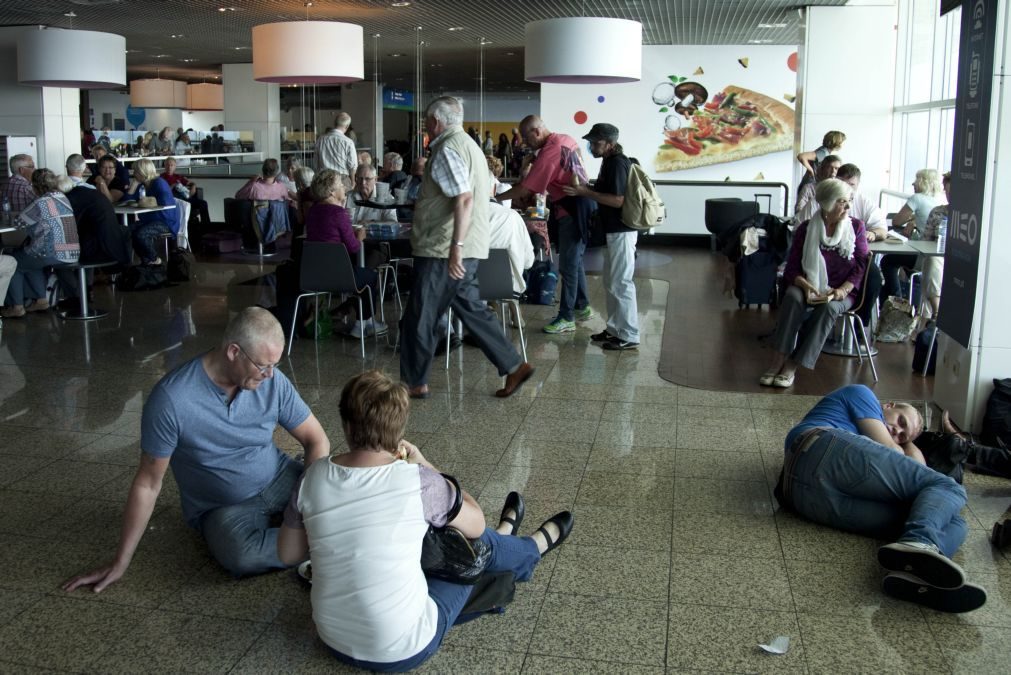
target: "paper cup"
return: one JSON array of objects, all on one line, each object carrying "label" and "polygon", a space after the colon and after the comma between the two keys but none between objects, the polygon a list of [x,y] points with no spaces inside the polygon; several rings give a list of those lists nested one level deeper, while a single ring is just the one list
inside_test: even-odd
[{"label": "paper cup", "polygon": [[407,198],[407,189],[394,189],[395,203],[401,205],[406,204]]}]

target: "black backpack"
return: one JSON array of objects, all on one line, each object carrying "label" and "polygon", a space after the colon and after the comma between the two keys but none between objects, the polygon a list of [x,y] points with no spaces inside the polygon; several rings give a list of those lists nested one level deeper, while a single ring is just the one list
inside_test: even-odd
[{"label": "black backpack", "polygon": [[982,427],[981,439],[984,444],[991,446],[998,446],[1001,442],[1006,447],[1011,447],[1011,378],[1007,379],[993,379],[994,389],[988,400]]},{"label": "black backpack", "polygon": [[116,282],[117,289],[121,291],[141,291],[158,289],[168,285],[167,273],[165,265],[139,265],[126,269],[119,277]]},{"label": "black backpack", "polygon": [[525,293],[526,302],[530,304],[547,305],[553,305],[558,280],[558,276],[551,262],[547,260],[535,262],[531,268],[524,273],[527,285]]},{"label": "black backpack", "polygon": [[186,282],[190,280],[191,271],[191,267],[195,260],[192,254],[182,249],[176,249],[170,252],[167,264],[166,274],[168,281],[175,282]]},{"label": "black backpack", "polygon": [[932,321],[928,326],[918,333],[915,339],[912,367],[913,371],[917,373],[923,373],[925,363],[927,366],[926,375],[935,375],[938,346],[935,344],[930,356],[929,364],[926,363],[927,359],[927,352],[929,351],[936,332],[936,326]]}]

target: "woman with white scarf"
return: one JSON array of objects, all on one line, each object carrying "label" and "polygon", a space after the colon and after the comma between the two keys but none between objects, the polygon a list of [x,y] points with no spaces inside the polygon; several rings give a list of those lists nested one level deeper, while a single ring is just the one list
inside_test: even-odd
[{"label": "woman with white scarf", "polygon": [[810,220],[800,225],[794,236],[784,273],[784,283],[789,286],[778,312],[777,324],[771,343],[775,353],[771,363],[759,381],[761,385],[785,388],[792,386],[798,366],[813,369],[836,319],[855,303],[870,258],[863,221],[848,217],[852,196],[850,186],[841,180],[832,178],[817,183],[815,198],[821,209]]}]

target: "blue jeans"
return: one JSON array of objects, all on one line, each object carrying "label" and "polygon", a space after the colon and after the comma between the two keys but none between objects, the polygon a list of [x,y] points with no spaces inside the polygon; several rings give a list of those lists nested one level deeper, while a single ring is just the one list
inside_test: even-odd
[{"label": "blue jeans", "polygon": [[139,223],[135,225],[132,234],[134,248],[143,263],[149,263],[160,257],[157,245],[162,234],[171,234],[172,230],[165,222],[158,220],[145,223]]},{"label": "blue jeans", "polygon": [[271,518],[282,513],[303,470],[301,463],[285,457],[283,466],[270,484],[257,495],[237,504],[218,508],[204,514],[200,523],[200,530],[212,555],[219,564],[236,577],[260,574],[273,569],[281,569],[290,567],[280,561],[277,552],[278,527],[271,527]]},{"label": "blue jeans", "polygon": [[791,506],[806,519],[832,527],[881,539],[913,541],[935,545],[945,556],[952,557],[967,535],[967,525],[959,514],[966,502],[966,491],[954,480],[863,436],[836,429],[816,429],[800,434],[786,450],[783,472],[777,494],[784,506]]},{"label": "blue jeans", "polygon": [[572,321],[574,317],[574,310],[585,309],[589,304],[583,258],[585,245],[576,222],[570,215],[558,219],[558,236],[559,270],[562,281],[562,288],[557,318]]},{"label": "blue jeans", "polygon": [[47,277],[43,269],[49,266],[64,264],[55,257],[38,257],[30,254],[24,249],[16,249],[9,254],[17,261],[17,266],[11,277],[4,304],[10,306],[19,305],[23,306],[27,300],[47,299],[46,284]]},{"label": "blue jeans", "polygon": [[[415,655],[401,661],[385,663],[357,660],[331,648],[331,653],[339,660],[355,667],[382,672],[402,672],[414,669],[431,657],[438,650],[450,626],[455,624],[474,586],[456,584],[436,579],[428,579],[428,593],[438,608],[438,621],[435,635],[427,646]],[[488,572],[512,572],[517,581],[528,581],[541,557],[532,538],[499,534],[487,527],[479,539],[492,548],[492,556],[487,568]]]}]

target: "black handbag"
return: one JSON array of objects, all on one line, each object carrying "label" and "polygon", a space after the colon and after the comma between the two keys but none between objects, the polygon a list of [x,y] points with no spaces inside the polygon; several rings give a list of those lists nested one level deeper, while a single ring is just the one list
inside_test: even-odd
[{"label": "black handbag", "polygon": [[[447,525],[441,528],[430,526],[423,540],[421,563],[424,573],[428,576],[458,584],[473,585],[479,580],[490,560],[492,549],[478,539],[470,540],[456,528]],[[452,476],[441,474],[455,487],[455,501],[447,516],[446,523],[450,522],[458,515],[463,503],[462,491],[458,481]]]}]

